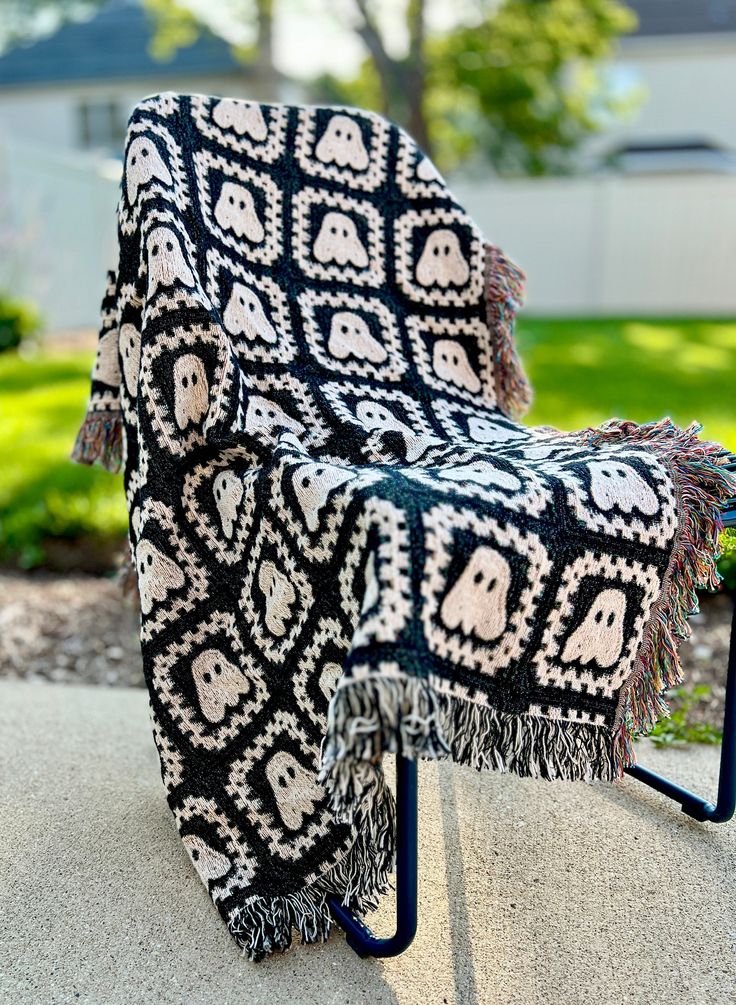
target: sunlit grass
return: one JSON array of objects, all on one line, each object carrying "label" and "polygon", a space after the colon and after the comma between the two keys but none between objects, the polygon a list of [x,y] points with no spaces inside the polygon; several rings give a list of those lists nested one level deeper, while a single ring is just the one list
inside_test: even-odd
[{"label": "sunlit grass", "polygon": [[[704,424],[704,434],[736,451],[736,321],[544,320],[521,316],[517,336],[522,356],[535,388],[535,401],[527,422],[567,429],[581,429],[615,416],[641,422],[669,415],[681,425],[697,420]],[[53,352],[46,350],[25,361],[12,351],[0,355],[0,559],[28,566],[42,562],[44,541],[47,537],[108,539],[123,536],[127,521],[120,477],[74,464],[67,459],[86,406],[92,357],[90,352]]]}]

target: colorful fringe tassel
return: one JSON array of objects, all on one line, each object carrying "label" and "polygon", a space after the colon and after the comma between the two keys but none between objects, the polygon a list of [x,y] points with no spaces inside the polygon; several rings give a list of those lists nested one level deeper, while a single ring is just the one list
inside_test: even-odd
[{"label": "colorful fringe tassel", "polygon": [[516,348],[513,335],[516,313],[523,304],[525,276],[522,270],[493,245],[485,244],[486,311],[488,324],[494,335],[494,370],[498,403],[502,411],[510,417],[518,419],[528,411],[532,400],[532,390]]}]

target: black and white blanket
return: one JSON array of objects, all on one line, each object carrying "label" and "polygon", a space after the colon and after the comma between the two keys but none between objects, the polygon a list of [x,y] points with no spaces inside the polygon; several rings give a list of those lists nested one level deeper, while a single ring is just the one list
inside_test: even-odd
[{"label": "black and white blanket", "polygon": [[574,434],[516,424],[530,396],[511,338],[524,277],[480,232],[409,137],[379,116],[351,109],[268,105],[164,93],[140,103],[130,119],[119,213],[119,264],[109,278],[89,409],[75,448],[75,459],[123,467],[132,553],[140,598],[142,651],[163,778],[183,843],[234,937],[253,959],[289,945],[295,928],[306,942],[326,938],[331,923],[325,896],[335,892],[357,911],[369,908],[387,887],[394,846],[393,802],[382,773],[381,753],[452,757],[461,763],[554,779],[616,779],[633,759],[632,738],[667,712],[662,693],[681,678],[677,649],[699,586],[714,586],[719,510],[731,487],[715,446],[665,420],[642,426],[618,420]]}]

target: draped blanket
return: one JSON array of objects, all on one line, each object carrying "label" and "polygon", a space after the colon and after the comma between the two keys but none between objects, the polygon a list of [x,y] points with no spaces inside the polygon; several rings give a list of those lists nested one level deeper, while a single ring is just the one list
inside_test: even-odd
[{"label": "draped blanket", "polygon": [[635,758],[631,739],[668,712],[662,693],[682,678],[676,651],[699,586],[714,586],[719,507],[733,490],[716,446],[666,420],[642,426],[617,420],[575,434],[517,424],[530,394],[514,348],[512,325],[522,294],[522,273],[483,237],[407,134],[378,116],[351,109],[268,105],[164,93],[140,103],[130,119],[119,213],[119,263],[108,281],[89,409],[74,450],[76,460],[123,468],[132,558],[140,599],[142,652],[163,779],[184,846],[235,939],[253,959],[290,945],[294,928],[304,941],[322,940],[330,929],[329,894],[363,912],[386,890],[394,851],[394,805],[381,768],[384,750],[412,757],[449,755],[464,764],[556,779],[616,779]]}]

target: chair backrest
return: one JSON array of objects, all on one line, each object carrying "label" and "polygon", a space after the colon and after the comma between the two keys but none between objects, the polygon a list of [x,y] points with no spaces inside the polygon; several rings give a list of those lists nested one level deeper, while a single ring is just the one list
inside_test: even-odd
[{"label": "chair backrest", "polygon": [[453,408],[460,403],[492,409],[499,404],[498,346],[493,343],[504,306],[514,309],[508,285],[494,298],[501,280],[515,275],[455,200],[430,161],[401,129],[375,114],[353,109],[267,105],[217,98],[163,94],[142,102],[134,111],[129,126],[120,214],[121,269],[133,262],[133,273],[117,279],[132,308],[143,304],[143,323],[172,325],[200,307],[229,344],[232,371],[216,374],[190,350],[171,368],[174,382],[223,383],[222,414],[208,420],[210,427],[301,431],[323,419],[370,434],[411,432],[422,437],[446,433]]}]

